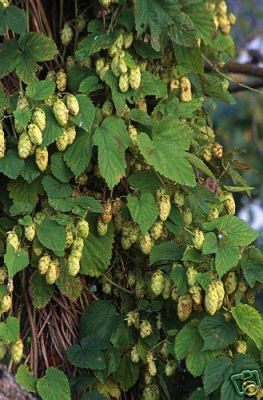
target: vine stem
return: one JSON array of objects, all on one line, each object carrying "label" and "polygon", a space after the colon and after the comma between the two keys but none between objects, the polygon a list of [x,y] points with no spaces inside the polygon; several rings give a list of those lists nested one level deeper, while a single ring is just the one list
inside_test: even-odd
[{"label": "vine stem", "polygon": [[129,294],[133,294],[133,292],[129,290],[124,288],[113,281],[104,274],[103,273],[103,277],[110,283],[114,286],[125,292]]}]

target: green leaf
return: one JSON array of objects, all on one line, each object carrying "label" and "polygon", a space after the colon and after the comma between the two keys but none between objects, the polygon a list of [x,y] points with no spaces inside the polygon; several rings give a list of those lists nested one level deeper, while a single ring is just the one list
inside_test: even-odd
[{"label": "green leaf", "polygon": [[168,32],[169,36],[173,43],[187,47],[194,47],[196,44],[196,34],[195,27],[192,21],[188,15],[184,13],[177,13],[174,17],[175,23],[176,24],[172,25]]},{"label": "green leaf", "polygon": [[37,390],[39,394],[43,400],[70,400],[71,398],[69,385],[68,380],[66,376],[62,371],[52,367],[51,367],[46,370],[46,375],[42,378],[37,381]]},{"label": "green leaf", "polygon": [[45,112],[46,116],[46,126],[43,132],[43,139],[42,146],[47,146],[54,142],[54,141],[60,137],[64,130],[57,122],[55,118],[51,107],[43,104],[41,104],[41,109]]},{"label": "green leaf", "polygon": [[203,161],[193,154],[188,152],[186,156],[187,158],[193,166],[205,173],[208,176],[212,177],[214,176],[212,172]]},{"label": "green leaf", "polygon": [[128,181],[131,187],[137,190],[142,192],[151,193],[155,194],[156,190],[161,186],[161,184],[157,176],[153,171],[149,170],[140,170],[142,171],[137,171],[128,177]]},{"label": "green leaf", "polygon": [[212,272],[210,271],[208,272],[202,273],[198,273],[196,276],[196,281],[199,283],[203,290],[207,290],[210,283],[211,283],[213,276]]},{"label": "green leaf", "polygon": [[219,350],[227,347],[232,344],[237,340],[238,334],[235,324],[233,320],[227,321],[221,313],[217,313],[213,316],[208,316],[202,319],[198,327],[199,332],[202,337],[204,341],[204,345],[203,350]]},{"label": "green leaf", "polygon": [[34,100],[44,100],[55,93],[55,82],[50,80],[43,80],[41,81],[36,81],[32,82],[27,86],[26,91],[26,96],[33,99]]},{"label": "green leaf", "polygon": [[232,268],[238,264],[240,256],[240,252],[239,247],[234,244],[233,243],[233,242],[228,239],[221,239],[218,243],[218,248],[216,251],[216,257],[215,264],[216,270],[220,278],[227,272]]},{"label": "green leaf", "polygon": [[0,160],[0,172],[1,172],[9,178],[12,179],[17,179],[21,172],[24,166],[24,160],[20,159],[18,156],[17,152],[14,150],[8,150],[4,158]]},{"label": "green leaf", "polygon": [[159,210],[154,197],[151,193],[143,193],[140,197],[130,194],[127,196],[128,206],[129,210],[134,221],[137,222],[140,227],[142,234],[146,234],[147,232],[156,220],[159,214]]},{"label": "green leaf", "polygon": [[209,399],[205,394],[203,390],[204,389],[198,388],[191,394],[191,395],[188,400],[209,400]]},{"label": "green leaf", "polygon": [[226,379],[228,380],[225,380],[221,388],[221,397],[219,397],[223,400],[223,399],[232,400],[240,400],[240,396],[237,393],[235,389],[231,380],[230,379]]},{"label": "green leaf", "polygon": [[63,295],[67,297],[71,300],[77,300],[81,294],[83,289],[83,286],[79,277],[74,277],[69,275],[67,267],[63,266],[61,266],[59,278],[56,280],[56,284]]},{"label": "green leaf", "polygon": [[41,184],[40,180],[35,180],[34,182],[30,183],[25,182],[23,179],[20,178],[14,181],[10,181],[7,186],[9,193],[10,198],[12,199],[15,204],[18,203],[22,203],[32,205],[34,208],[37,203],[39,199],[39,194],[41,194],[43,190],[41,186]]},{"label": "green leaf", "polygon": [[81,41],[77,50],[75,54],[77,59],[81,60],[86,58],[99,51],[102,49],[106,49],[110,47],[118,37],[118,32],[115,31],[110,33],[98,32],[91,33],[87,36]]},{"label": "green leaf", "polygon": [[92,276],[100,276],[103,271],[107,270],[112,256],[113,238],[113,225],[111,222],[108,226],[108,230],[106,234],[102,237],[97,234],[96,223],[96,219],[89,219],[90,230],[88,238],[85,242],[81,262],[81,273],[85,275]]},{"label": "green leaf", "polygon": [[150,256],[150,265],[151,265],[159,261],[165,261],[163,260],[170,261],[177,261],[181,259],[182,255],[182,249],[181,249],[172,241],[167,241],[154,246],[151,251]]},{"label": "green leaf", "polygon": [[225,236],[227,236],[231,241],[237,245],[242,246],[247,246],[257,238],[258,234],[244,221],[235,216],[230,215],[226,215],[218,218],[214,221],[203,224],[204,228],[209,231],[216,229]]},{"label": "green leaf", "polygon": [[11,245],[7,245],[6,254],[5,252],[4,260],[6,267],[7,265],[8,275],[11,279],[12,278],[20,271],[24,269],[28,266],[29,262],[29,257],[28,252],[24,250],[18,251],[16,252],[13,246]]},{"label": "green leaf", "polygon": [[105,210],[98,200],[97,200],[92,197],[88,197],[90,196],[82,195],[84,196],[80,196],[75,199],[75,204],[84,209],[94,213],[104,213]]},{"label": "green leaf", "polygon": [[0,34],[2,35],[7,32],[6,31],[7,27],[14,32],[18,34],[22,34],[22,33],[26,32],[27,26],[27,19],[25,11],[17,7],[10,5],[8,7],[4,7],[0,9]]},{"label": "green leaf", "polygon": [[103,84],[102,86],[99,82],[99,78],[97,76],[93,75],[91,76],[89,76],[82,80],[79,86],[79,92],[86,94],[84,95],[89,95],[89,94],[94,92],[103,88]]},{"label": "green leaf", "polygon": [[35,61],[40,62],[46,61],[50,60],[54,58],[58,51],[55,42],[50,38],[40,33],[36,32],[29,32],[19,38],[19,44],[23,50],[30,52],[30,54]]},{"label": "green leaf", "polygon": [[119,366],[117,370],[114,375],[114,378],[120,383],[122,390],[127,391],[132,387],[134,386],[137,381],[139,377],[139,368],[137,364],[132,363],[131,359],[129,355],[125,354],[122,358]]},{"label": "green leaf", "polygon": [[119,321],[119,317],[113,304],[108,301],[99,300],[93,302],[89,304],[82,315],[80,325],[81,336],[83,337],[91,335],[96,337],[102,340],[109,340],[111,336],[116,329],[118,325]]},{"label": "green leaf", "polygon": [[[40,175],[41,173],[39,169],[37,167],[34,160],[31,158],[25,160],[24,167],[20,175],[22,175],[20,176],[28,182],[26,183],[33,184],[31,183],[37,179]],[[30,190],[32,190],[31,188]]]},{"label": "green leaf", "polygon": [[85,170],[89,163],[91,158],[92,153],[92,149],[91,136],[88,132],[82,131],[77,136],[74,142],[66,151],[64,155],[64,159],[67,165],[71,170],[75,176],[79,175]]},{"label": "green leaf", "polygon": [[20,385],[28,392],[36,392],[36,387],[37,377],[36,379],[30,371],[29,373],[28,367],[27,369],[26,365],[20,365],[16,373],[15,378],[19,385]]},{"label": "green leaf", "polygon": [[136,28],[138,36],[140,36],[146,31],[148,27],[150,28],[151,38],[151,45],[156,51],[160,51],[160,35],[167,30],[167,26],[168,27],[174,23],[173,16],[177,14],[180,9],[180,7],[177,1],[165,0],[160,1],[156,0],[135,0],[135,20]]},{"label": "green leaf", "polygon": [[82,400],[107,400],[106,397],[97,392],[88,392],[90,393],[86,393],[81,399]]},{"label": "green leaf", "polygon": [[52,174],[53,174],[56,179],[63,183],[68,183],[72,176],[72,175],[69,169],[66,165],[63,159],[63,155],[60,151],[56,153],[52,154],[51,159],[51,166],[50,164]]},{"label": "green leaf", "polygon": [[0,78],[4,77],[5,76],[14,70],[18,60],[20,56],[19,49],[17,42],[14,40],[7,40],[0,44],[0,57],[1,61],[0,70]]},{"label": "green leaf", "polygon": [[6,95],[3,87],[0,87],[0,115],[1,117],[3,113],[4,111],[4,110],[8,108],[10,104],[10,100],[8,96]]},{"label": "green leaf", "polygon": [[203,379],[205,392],[207,395],[217,390],[227,378],[231,375],[233,370],[231,357],[224,356],[220,356],[215,359],[209,362],[206,367]]},{"label": "green leaf", "polygon": [[205,238],[203,246],[202,252],[204,255],[208,254],[212,254],[216,252],[218,248],[218,244],[216,235],[212,232],[208,232],[210,233],[205,234]]},{"label": "green leaf", "polygon": [[144,96],[156,96],[157,99],[162,97],[166,97],[167,93],[167,86],[163,80],[159,79],[153,74],[147,71],[143,71],[141,75],[141,82],[140,89],[143,92]]},{"label": "green leaf", "polygon": [[53,285],[49,285],[46,281],[45,276],[41,275],[37,272],[36,272],[32,274],[30,281],[30,292],[32,299],[33,306],[36,308],[43,308],[48,304],[52,297],[54,291],[54,287]]},{"label": "green leaf", "polygon": [[23,109],[25,110],[15,110],[13,113],[13,114],[15,118],[15,122],[22,126],[24,129],[26,128],[28,124],[31,119],[32,114],[31,110]]},{"label": "green leaf", "polygon": [[94,144],[98,146],[98,157],[100,172],[111,190],[120,180],[125,174],[126,161],[125,160],[125,151],[128,147],[130,143],[130,139],[126,127],[124,120],[120,118],[111,116],[104,119],[100,127],[96,129],[93,139]]},{"label": "green leaf", "polygon": [[204,42],[204,43],[209,45],[213,44],[213,39],[215,35],[216,31],[211,14],[207,12],[207,8],[202,4],[198,4],[200,5],[195,5],[186,10],[188,11],[187,12],[194,24],[196,32],[197,32],[197,37],[201,38]]},{"label": "green leaf", "polygon": [[152,128],[153,124],[153,121],[151,117],[145,112],[141,110],[135,108],[131,110],[128,115],[130,119],[137,122],[143,126],[147,127],[148,128]]},{"label": "green leaf", "polygon": [[244,276],[246,280],[251,288],[254,287],[255,283],[258,282],[263,283],[263,254],[261,250],[255,248],[251,248],[245,253],[243,255],[241,259],[241,265]]},{"label": "green leaf", "polygon": [[192,320],[184,326],[176,336],[175,341],[175,354],[177,359],[186,359],[186,366],[188,370],[194,377],[201,376],[205,369],[208,362],[215,356],[215,352],[206,351],[202,351],[203,347],[203,341],[198,331],[198,321]]},{"label": "green leaf", "polygon": [[260,350],[263,344],[263,338],[262,334],[263,330],[263,322],[262,317],[258,311],[252,307],[246,304],[240,304],[237,306],[231,308],[231,312],[239,328],[254,341],[258,349]]},{"label": "green leaf", "polygon": [[19,321],[18,319],[10,316],[8,316],[5,322],[0,322],[0,338],[5,341],[16,341],[19,337],[20,332]]},{"label": "green leaf", "polygon": [[114,105],[116,109],[116,113],[118,116],[122,116],[125,111],[126,107],[126,100],[127,100],[133,103],[134,102],[134,98],[136,98],[136,91],[132,90],[131,88],[125,93],[120,92],[118,77],[117,79],[109,69],[105,74],[104,79],[105,83],[110,87],[112,94],[112,98]]},{"label": "green leaf", "polygon": [[96,370],[101,370],[106,368],[105,358],[103,353],[101,350],[100,341],[94,336],[88,336],[81,340],[80,345],[76,344],[70,347],[67,351],[67,357],[71,364],[76,367],[81,368],[88,368]]},{"label": "green leaf", "polygon": [[42,180],[42,184],[48,196],[48,197],[53,198],[51,197],[60,198],[66,198],[71,196],[72,190],[71,186],[69,184],[63,183],[60,182],[51,176],[47,174]]},{"label": "green leaf", "polygon": [[172,118],[170,118],[165,121],[156,122],[153,132],[153,141],[145,133],[141,133],[138,137],[138,145],[141,152],[149,164],[153,166],[156,170],[167,178],[188,186],[195,186],[196,184],[194,172],[187,158],[187,154],[184,150],[188,149],[191,141],[192,133],[191,129],[182,123],[177,121]]},{"label": "green leaf", "polygon": [[77,116],[71,116],[71,120],[74,124],[78,126],[84,130],[89,132],[92,126],[95,115],[95,108],[93,104],[89,98],[87,96],[79,94],[76,97],[78,101],[79,105],[79,112]]},{"label": "green leaf", "polygon": [[64,226],[62,226],[53,220],[44,219],[42,223],[36,227],[37,237],[41,244],[48,249],[52,250],[57,256],[63,256],[64,252],[65,245],[66,239],[66,230]]},{"label": "green leaf", "polygon": [[171,270],[170,276],[172,280],[175,284],[179,294],[182,295],[186,294],[187,292],[188,286],[186,272],[186,268],[178,264]]}]

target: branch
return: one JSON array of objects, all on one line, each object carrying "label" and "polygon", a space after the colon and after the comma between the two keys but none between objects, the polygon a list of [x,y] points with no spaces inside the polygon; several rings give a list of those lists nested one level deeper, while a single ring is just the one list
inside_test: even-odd
[{"label": "branch", "polygon": [[231,84],[228,90],[231,93],[236,93],[241,91],[248,90],[251,88],[254,89],[258,89],[263,88],[263,81],[258,81],[254,82],[249,82],[245,83],[245,86],[237,84]]},{"label": "branch", "polygon": [[[249,63],[243,64],[242,64],[235,62],[228,62],[221,70],[222,72],[229,73],[234,73],[263,78],[263,68],[258,66],[258,64]],[[205,69],[208,73],[213,71],[213,67],[209,65],[206,65]],[[218,66],[214,66],[215,69]]]}]

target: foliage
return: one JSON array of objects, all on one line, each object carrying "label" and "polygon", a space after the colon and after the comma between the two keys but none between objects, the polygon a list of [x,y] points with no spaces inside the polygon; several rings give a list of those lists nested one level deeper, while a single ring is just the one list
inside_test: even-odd
[{"label": "foliage", "polygon": [[[235,178],[236,165],[216,140],[212,123],[212,112],[216,100],[234,102],[225,79],[218,71],[206,73],[204,59],[210,60],[219,66],[234,54],[234,46],[229,32],[235,17],[228,12],[224,1],[142,0],[102,0],[90,3],[87,11],[69,4],[77,15],[66,23],[60,33],[59,50],[50,35],[29,31],[25,11],[0,0],[1,66],[0,110],[2,119],[0,134],[0,255],[2,263],[0,270],[0,357],[18,367],[15,379],[27,390],[36,393],[43,399],[85,399],[95,400],[129,398],[149,400],[180,398],[205,399],[212,393],[215,399],[237,398],[230,376],[251,367],[261,373],[258,361],[262,352],[262,317],[253,305],[255,294],[262,285],[262,253],[252,245],[257,233],[235,216],[235,202],[232,192],[251,189]],[[38,340],[36,328],[40,337],[43,329],[49,329],[47,336],[52,346]],[[187,394],[180,381],[182,374],[190,382]],[[67,326],[71,335],[63,342],[62,330]],[[37,316],[46,318],[43,327],[36,323]],[[10,94],[10,83],[17,82],[17,89]],[[77,325],[81,310],[79,341]],[[56,313],[53,323],[48,321]]]}]

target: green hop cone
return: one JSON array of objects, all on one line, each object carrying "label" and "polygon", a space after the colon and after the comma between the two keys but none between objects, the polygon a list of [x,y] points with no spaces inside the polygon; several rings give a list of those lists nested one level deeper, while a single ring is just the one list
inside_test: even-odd
[{"label": "green hop cone", "polygon": [[24,349],[23,343],[21,339],[19,339],[12,343],[11,348],[11,358],[14,364],[17,364],[21,362],[23,355],[23,347]]},{"label": "green hop cone", "polygon": [[237,353],[244,354],[247,352],[247,342],[243,340],[238,340],[236,343],[236,349]]},{"label": "green hop cone", "polygon": [[37,147],[35,151],[35,161],[37,166],[41,172],[44,172],[46,169],[48,164],[49,154],[48,156],[48,151],[46,147],[42,148],[41,147]]},{"label": "green hop cone", "polygon": [[188,102],[192,100],[191,82],[190,81],[187,77],[182,77],[180,81],[180,98],[182,102]]},{"label": "green hop cone", "polygon": [[7,277],[7,272],[5,268],[4,267],[0,267],[0,285],[3,285]]},{"label": "green hop cone", "polygon": [[100,5],[105,8],[109,8],[110,4],[111,6],[112,0],[99,0]]},{"label": "green hop cone", "polygon": [[208,220],[211,221],[218,218],[219,216],[219,211],[217,207],[212,207],[209,212],[208,215]]},{"label": "green hop cone", "polygon": [[194,232],[193,240],[193,244],[196,249],[198,250],[202,250],[204,241],[204,234],[200,229],[196,229]]},{"label": "green hop cone", "polygon": [[119,59],[119,70],[121,75],[123,75],[127,73],[128,69],[127,64],[126,64],[124,56],[120,56]]},{"label": "green hop cone", "polygon": [[0,159],[3,159],[5,155],[6,149],[5,137],[4,132],[0,124]]},{"label": "green hop cone", "polygon": [[8,312],[11,308],[12,304],[12,300],[10,295],[8,294],[7,294],[3,296],[0,301],[0,313],[4,313]]},{"label": "green hop cone", "polygon": [[231,272],[228,273],[224,282],[225,292],[229,295],[233,294],[236,290],[237,289],[238,281],[236,273],[231,271]]},{"label": "green hop cone", "polygon": [[141,322],[140,327],[140,334],[141,338],[145,338],[151,335],[152,335],[153,331],[152,332],[152,327],[151,323],[147,320],[145,320]]},{"label": "green hop cone", "polygon": [[81,237],[77,237],[73,242],[72,246],[72,250],[75,251],[80,252],[82,254],[84,247],[84,239]]},{"label": "green hop cone", "polygon": [[134,90],[136,90],[140,87],[141,81],[141,74],[140,67],[138,66],[134,68],[133,67],[130,71],[129,78],[129,83],[130,87]]},{"label": "green hop cone", "polygon": [[186,294],[186,295],[179,296],[178,300],[177,309],[177,313],[179,320],[184,321],[188,319],[191,314],[192,310],[193,304],[192,298],[190,294]]},{"label": "green hop cone", "polygon": [[105,59],[103,58],[99,58],[98,60],[97,58],[95,65],[96,72],[99,76],[99,74],[104,67],[105,65]]},{"label": "green hop cone", "polygon": [[34,124],[38,126],[38,127],[41,131],[45,131],[44,130],[46,126],[46,117],[45,113],[42,109],[38,108],[36,108],[32,116],[32,121]]},{"label": "green hop cone", "polygon": [[79,114],[79,103],[76,97],[75,96],[70,94],[70,95],[67,96],[66,101],[67,107],[69,111],[69,113],[75,116]]},{"label": "green hop cone", "polygon": [[224,300],[225,294],[225,290],[223,282],[219,280],[217,280],[213,282],[213,284],[217,291],[218,297],[218,301],[217,310],[221,309]]},{"label": "green hop cone", "polygon": [[68,137],[66,129],[59,137],[56,141],[56,145],[58,150],[62,152],[62,151],[66,150],[66,149],[68,145]]},{"label": "green hop cone", "polygon": [[132,244],[132,242],[129,237],[122,236],[121,239],[121,245],[124,250],[127,250],[131,248]]},{"label": "green hop cone", "polygon": [[135,286],[136,282],[136,276],[134,272],[133,271],[129,271],[128,274],[127,281],[127,285],[129,288],[133,288]]},{"label": "green hop cone", "polygon": [[151,289],[153,293],[155,296],[159,296],[161,294],[164,287],[165,278],[163,272],[160,270],[158,270],[154,272],[151,277]]},{"label": "green hop cone", "polygon": [[149,233],[147,233],[143,236],[142,236],[139,243],[140,247],[142,253],[146,255],[149,255],[152,248],[153,243],[151,237]]},{"label": "green hop cone", "polygon": [[120,76],[119,81],[119,88],[122,93],[124,93],[128,91],[129,87],[129,78],[127,73],[125,74]]},{"label": "green hop cone", "polygon": [[103,221],[99,216],[97,224],[97,232],[99,236],[105,236],[107,233],[108,228],[108,224],[104,222]]},{"label": "green hop cone", "polygon": [[177,207],[181,207],[185,204],[185,200],[184,193],[179,190],[176,190],[174,194],[174,202]]},{"label": "green hop cone", "polygon": [[170,275],[165,275],[164,284],[164,286],[162,291],[162,295],[163,299],[168,300],[166,299],[170,298],[172,289],[172,282],[169,276]]},{"label": "green hop cone", "polygon": [[191,294],[193,301],[197,306],[200,306],[202,302],[203,298],[202,295],[202,291],[201,287],[197,284],[191,286],[189,290],[190,294]]},{"label": "green hop cone", "polygon": [[137,129],[131,124],[129,124],[128,128],[128,132],[131,140],[134,146],[135,145],[137,144],[137,140],[138,134]]},{"label": "green hop cone", "polygon": [[48,270],[51,260],[50,256],[46,254],[47,255],[43,255],[39,260],[38,265],[38,271],[40,275],[45,275]]},{"label": "green hop cone", "polygon": [[15,250],[15,251],[19,251],[18,250],[20,246],[20,241],[17,234],[13,231],[10,231],[9,233],[8,231],[6,243],[7,245],[11,245]]},{"label": "green hop cone", "polygon": [[42,132],[36,124],[31,123],[31,124],[28,125],[28,135],[32,144],[38,145],[42,145],[41,144],[43,140]]},{"label": "green hop cone", "polygon": [[158,386],[155,384],[148,386],[144,388],[143,393],[143,400],[159,400],[160,398],[160,394]]},{"label": "green hop cone", "polygon": [[117,53],[112,60],[111,63],[110,67],[112,72],[115,77],[119,77],[121,74],[119,66],[119,56]]},{"label": "green hop cone", "polygon": [[77,233],[81,238],[86,239],[88,237],[89,231],[89,225],[87,221],[83,220],[82,220],[78,222],[76,229],[77,229]]},{"label": "green hop cone", "polygon": [[81,32],[85,29],[86,25],[86,20],[84,16],[84,14],[79,14],[81,15],[78,15],[76,22],[76,29],[79,31],[77,32]]},{"label": "green hop cone", "polygon": [[165,194],[161,196],[159,202],[159,217],[161,221],[166,221],[169,216],[171,209],[171,205],[170,196]]},{"label": "green hop cone", "polygon": [[131,355],[131,361],[134,363],[138,363],[140,360],[139,354],[137,350],[137,347],[135,346],[133,346],[131,350],[130,357]]},{"label": "green hop cone", "polygon": [[218,309],[218,305],[219,301],[217,289],[213,284],[210,284],[206,292],[204,302],[205,308],[208,314],[213,315],[215,314]]},{"label": "green hop cone", "polygon": [[74,256],[74,254],[70,254],[70,255],[68,259],[68,274],[73,277],[77,275],[80,269],[80,260],[79,258]]},{"label": "green hop cone", "polygon": [[32,225],[25,226],[24,232],[25,230],[25,236],[27,240],[31,242],[34,238],[36,233],[36,229],[34,224],[30,224]]},{"label": "green hop cone", "polygon": [[123,47],[126,49],[130,48],[133,42],[133,34],[131,31],[130,33],[126,32],[123,35]]},{"label": "green hop cone", "polygon": [[168,377],[173,376],[175,373],[176,368],[176,364],[175,361],[171,360],[172,361],[168,361],[165,367],[165,375]]},{"label": "green hop cone", "polygon": [[129,326],[133,326],[137,329],[141,328],[140,327],[140,316],[138,312],[134,311],[129,311],[126,316],[127,324]]},{"label": "green hop cone", "polygon": [[66,46],[72,41],[74,33],[72,28],[71,27],[68,23],[66,23],[60,33],[60,35],[61,43],[65,46]]},{"label": "green hop cone", "polygon": [[189,266],[191,267],[188,267],[186,273],[188,285],[191,287],[192,286],[196,283],[196,277],[198,273],[194,267],[193,266]]},{"label": "green hop cone", "polygon": [[59,262],[56,260],[52,261],[50,261],[48,269],[45,275],[46,277],[46,282],[51,285],[55,283],[59,276]]},{"label": "green hop cone", "polygon": [[140,299],[144,298],[146,290],[145,283],[142,277],[138,277],[136,281],[135,290],[135,292],[136,298]]},{"label": "green hop cone", "polygon": [[185,211],[184,209],[182,216],[183,216],[183,220],[184,224],[189,225],[192,223],[192,213],[190,209],[188,207]]},{"label": "green hop cone", "polygon": [[66,130],[68,145],[71,145],[74,141],[76,137],[76,130],[75,126],[73,126],[66,129]]},{"label": "green hop cone", "polygon": [[6,352],[7,349],[5,344],[1,339],[0,344],[0,361],[2,361],[4,359]]},{"label": "green hop cone", "polygon": [[65,247],[66,249],[70,248],[73,243],[73,234],[70,226],[68,224],[66,227],[66,238]]},{"label": "green hop cone", "polygon": [[67,74],[62,70],[58,72],[56,76],[56,82],[57,88],[60,92],[64,92],[66,90],[67,84]]},{"label": "green hop cone", "polygon": [[153,225],[150,231],[150,235],[152,239],[156,241],[161,237],[163,229],[163,222],[161,221],[156,221]]},{"label": "green hop cone", "polygon": [[10,4],[8,0],[0,0],[0,2],[3,6],[5,8],[9,6]]},{"label": "green hop cone", "polygon": [[68,73],[75,65],[76,65],[75,60],[72,56],[68,56],[66,60],[66,69]]},{"label": "green hop cone", "polygon": [[54,115],[59,125],[63,127],[66,127],[68,123],[69,116],[69,112],[66,106],[62,100],[58,100],[54,103],[53,108]]},{"label": "green hop cone", "polygon": [[18,154],[20,158],[25,159],[29,157],[33,146],[32,145],[29,135],[25,132],[23,132],[20,136],[18,142]]},{"label": "green hop cone", "polygon": [[104,116],[106,117],[112,115],[113,111],[114,111],[114,107],[112,102],[110,100],[106,100],[103,105],[102,108],[103,117]]}]

